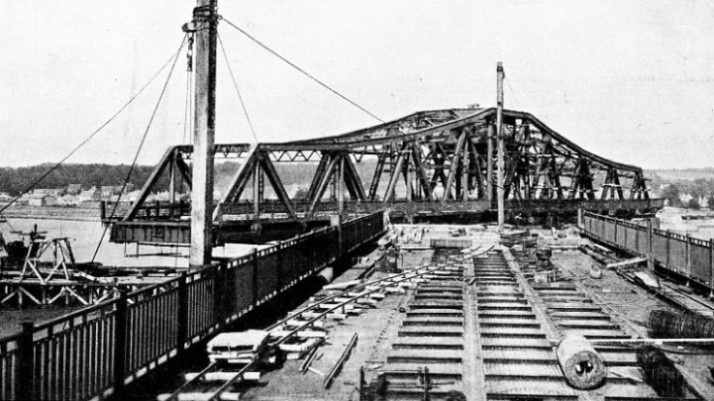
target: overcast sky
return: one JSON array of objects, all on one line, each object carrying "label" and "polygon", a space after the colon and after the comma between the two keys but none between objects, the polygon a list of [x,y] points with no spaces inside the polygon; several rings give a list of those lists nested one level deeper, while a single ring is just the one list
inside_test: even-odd
[{"label": "overcast sky", "polygon": [[[495,104],[495,63],[503,61],[506,72],[505,107],[531,112],[554,129],[589,150],[615,160],[651,168],[714,167],[714,1],[401,1],[221,0],[218,11],[286,57],[387,121],[419,110]],[[181,25],[189,20],[194,3],[190,0],[0,1],[0,166],[18,166],[57,161],[105,121],[175,52],[182,38]],[[224,22],[218,28],[260,141],[278,141],[336,134],[378,122],[304,77],[242,36]],[[130,163],[166,77],[164,72],[135,103],[68,162]],[[167,146],[184,142],[184,114],[186,75],[184,50],[139,161],[144,164],[155,164]],[[217,142],[246,142],[252,138],[219,50]]]}]

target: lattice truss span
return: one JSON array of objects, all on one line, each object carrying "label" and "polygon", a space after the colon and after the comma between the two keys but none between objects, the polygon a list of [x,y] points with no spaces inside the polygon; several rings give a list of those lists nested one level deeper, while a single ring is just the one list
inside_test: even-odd
[{"label": "lattice truss span", "polygon": [[[324,220],[336,212],[365,213],[381,209],[408,214],[433,214],[470,211],[483,212],[495,208],[496,174],[496,109],[467,108],[418,112],[390,122],[340,135],[307,140],[278,143],[216,145],[216,155],[236,156],[240,165],[220,192],[214,215],[216,221],[276,219],[299,221]],[[661,206],[659,201],[649,199],[647,184],[640,167],[613,161],[587,151],[553,130],[528,112],[504,110],[503,138],[505,143],[504,183],[507,208],[515,212],[535,210],[558,210],[583,208],[594,210],[650,210]],[[169,149],[135,203],[123,217],[124,221],[147,219],[187,219],[190,204],[174,193],[181,188],[190,192],[190,146],[179,146]],[[170,194],[167,201],[147,203],[161,174],[170,174]]]}]

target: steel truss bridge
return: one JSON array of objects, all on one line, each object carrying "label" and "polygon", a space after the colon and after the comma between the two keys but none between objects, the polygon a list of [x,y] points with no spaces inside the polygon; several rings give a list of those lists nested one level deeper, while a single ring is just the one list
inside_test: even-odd
[{"label": "steel truss bridge", "polygon": [[[284,238],[335,222],[337,217],[362,215],[380,210],[386,210],[393,219],[415,220],[479,219],[495,214],[496,170],[496,108],[468,108],[417,112],[396,120],[341,135],[283,143],[235,144],[215,145],[215,157],[236,158],[240,164],[221,200],[215,204],[213,216],[213,239],[216,244],[228,242],[262,242]],[[583,149],[527,112],[503,110],[505,210],[510,219],[539,215],[574,215],[578,208],[613,215],[629,215],[650,213],[662,207],[663,200],[650,198],[641,167],[612,161]],[[140,196],[120,218],[104,218],[112,225],[111,240],[118,243],[171,244],[188,244],[190,240],[190,204],[181,200],[191,188],[190,163],[192,148],[189,144],[169,148],[142,190]],[[162,202],[147,202],[161,179],[169,179],[169,200]]]}]

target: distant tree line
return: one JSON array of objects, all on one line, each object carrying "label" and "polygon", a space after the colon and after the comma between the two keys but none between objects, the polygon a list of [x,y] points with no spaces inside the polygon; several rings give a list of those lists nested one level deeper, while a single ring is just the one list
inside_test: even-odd
[{"label": "distant tree line", "polygon": [[[110,186],[117,186],[122,185],[130,169],[130,165],[88,164],[66,164],[60,166],[41,181],[35,188],[48,188],[52,189],[65,188],[71,184],[80,184],[83,190],[93,187]],[[51,168],[53,164],[47,163],[33,166],[13,168],[7,167],[0,167],[0,191],[13,196],[21,193]],[[153,166],[135,166],[130,182],[140,187],[153,171]],[[168,187],[168,181],[163,184]]]},{"label": "distant tree line", "polygon": [[[85,190],[95,187],[108,186],[122,186],[130,169],[130,165],[90,164],[63,164],[38,183],[34,188],[60,189],[72,184],[78,184]],[[27,167],[0,167],[0,193],[6,193],[12,196],[19,195],[50,169],[55,165],[46,163]],[[317,168],[317,161],[308,163],[302,162],[274,162],[276,170],[285,186],[296,184],[308,188]],[[220,161],[215,164],[215,181],[217,189],[222,190],[227,187],[240,167],[239,163],[232,161]],[[134,188],[141,188],[151,175],[156,166],[139,165],[134,168],[129,183],[133,184]],[[368,185],[374,166],[374,160],[364,160],[356,164],[357,170],[364,184]],[[165,172],[159,178],[153,192],[159,192],[169,190],[169,175]]]}]

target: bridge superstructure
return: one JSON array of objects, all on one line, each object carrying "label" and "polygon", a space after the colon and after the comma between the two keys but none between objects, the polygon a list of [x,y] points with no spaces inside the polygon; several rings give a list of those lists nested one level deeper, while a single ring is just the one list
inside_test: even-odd
[{"label": "bridge superstructure", "polygon": [[[417,112],[392,121],[340,135],[281,143],[235,144],[215,145],[215,156],[235,156],[240,164],[223,195],[213,206],[213,241],[217,244],[228,242],[261,242],[284,238],[335,222],[336,216],[363,215],[385,209],[393,219],[428,220],[476,219],[494,215],[496,206],[496,108],[457,108]],[[532,114],[523,111],[503,110],[505,211],[511,219],[536,215],[575,215],[577,208],[614,215],[649,213],[663,206],[662,200],[650,198],[642,168],[614,161],[588,151],[552,129]],[[121,218],[112,220],[112,241],[158,244],[187,244],[190,238],[190,203],[180,201],[179,188],[191,189],[190,171],[191,145],[170,147],[160,162],[135,203]],[[162,174],[169,175],[169,201],[147,202]]]}]

